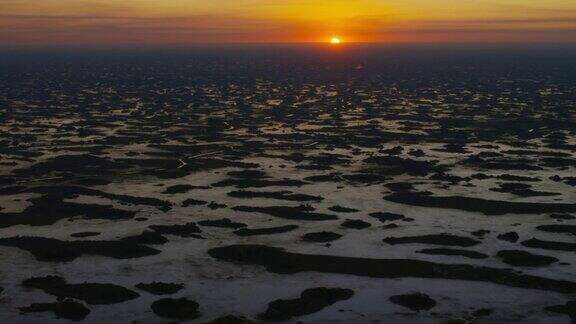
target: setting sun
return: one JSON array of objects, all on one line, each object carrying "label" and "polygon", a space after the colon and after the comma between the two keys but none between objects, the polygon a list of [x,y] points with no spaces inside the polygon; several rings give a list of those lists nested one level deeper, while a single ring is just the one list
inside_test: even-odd
[{"label": "setting sun", "polygon": [[340,44],[341,42],[340,38],[336,37],[334,37],[330,39],[330,44]]}]

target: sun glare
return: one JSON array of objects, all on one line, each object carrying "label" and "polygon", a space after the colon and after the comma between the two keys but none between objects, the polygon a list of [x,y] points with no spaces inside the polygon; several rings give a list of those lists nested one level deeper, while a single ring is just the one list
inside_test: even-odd
[{"label": "sun glare", "polygon": [[341,42],[340,38],[336,37],[332,37],[330,40],[330,44],[340,44]]}]

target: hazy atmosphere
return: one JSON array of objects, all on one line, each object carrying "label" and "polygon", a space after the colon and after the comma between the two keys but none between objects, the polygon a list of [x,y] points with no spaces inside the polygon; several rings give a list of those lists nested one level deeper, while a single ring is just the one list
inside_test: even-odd
[{"label": "hazy atmosphere", "polygon": [[569,0],[552,0],[544,2],[535,0],[490,0],[468,1],[446,0],[358,0],[354,1],[336,0],[303,1],[299,0],[218,0],[210,1],[188,0],[42,0],[0,0],[0,42],[7,44],[107,44],[132,43],[159,44],[173,43],[254,42],[324,42],[332,36],[339,36],[349,42],[572,42],[576,40],[576,2]]}]

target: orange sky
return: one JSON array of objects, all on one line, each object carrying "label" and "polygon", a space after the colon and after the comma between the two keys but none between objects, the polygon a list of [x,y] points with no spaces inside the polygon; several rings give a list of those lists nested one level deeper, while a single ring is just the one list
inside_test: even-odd
[{"label": "orange sky", "polygon": [[0,0],[0,44],[88,44],[246,42],[326,42],[333,36],[338,36],[345,42],[576,42],[576,0],[570,0],[457,0],[359,0],[353,1],[333,0],[89,0]]}]

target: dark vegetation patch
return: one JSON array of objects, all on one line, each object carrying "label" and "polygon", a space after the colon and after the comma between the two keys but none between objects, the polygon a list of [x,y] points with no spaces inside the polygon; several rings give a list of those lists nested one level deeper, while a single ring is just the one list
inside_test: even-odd
[{"label": "dark vegetation patch", "polygon": [[280,299],[270,302],[265,313],[260,314],[258,317],[266,321],[282,321],[289,320],[294,317],[306,315],[318,312],[327,307],[337,302],[349,299],[355,294],[351,289],[331,288],[319,287],[321,288],[313,288],[305,290],[301,293],[300,298],[284,300]]},{"label": "dark vegetation patch", "polygon": [[437,161],[422,161],[391,156],[374,156],[366,159],[362,162],[372,165],[377,168],[379,174],[386,175],[397,175],[406,174],[414,176],[425,176],[431,173],[440,172],[444,171],[445,168],[437,165]]},{"label": "dark vegetation patch", "polygon": [[224,219],[214,220],[207,220],[199,221],[198,224],[202,226],[213,227],[229,228],[236,229],[244,227],[248,226],[247,225],[243,223],[235,222],[227,218],[222,218]]},{"label": "dark vegetation patch", "polygon": [[138,298],[139,294],[126,288],[116,285],[111,284],[93,283],[68,284],[63,278],[56,276],[48,276],[46,277],[35,277],[23,281],[22,286],[29,288],[34,288],[42,290],[46,293],[61,298],[72,298],[82,300],[91,305],[106,305],[119,303]]},{"label": "dark vegetation patch", "polygon": [[547,241],[541,240],[534,238],[524,241],[521,244],[526,247],[544,249],[548,250],[552,250],[569,251],[576,252],[576,243],[561,242],[555,241]]},{"label": "dark vegetation patch", "polygon": [[542,226],[537,226],[536,229],[547,232],[558,233],[565,233],[569,234],[576,235],[576,225],[540,225]]},{"label": "dark vegetation patch", "polygon": [[110,159],[87,154],[81,155],[63,155],[57,156],[49,160],[35,164],[27,168],[15,170],[14,174],[23,174],[36,177],[43,176],[50,173],[62,173],[73,172],[74,174],[87,175],[92,175],[97,176],[102,174],[102,170],[106,170],[110,171],[115,170],[122,170],[128,168],[128,165],[114,161]]},{"label": "dark vegetation patch", "polygon": [[269,178],[271,177],[267,176],[265,172],[258,170],[243,170],[239,171],[231,171],[227,173],[227,175],[238,178],[255,179],[260,179]]},{"label": "dark vegetation patch", "polygon": [[81,216],[86,219],[100,219],[109,220],[130,219],[134,217],[136,212],[126,210],[116,209],[111,206],[91,204],[84,204],[68,202],[63,201],[64,196],[46,195],[39,198],[33,198],[28,200],[33,204],[20,213],[0,213],[0,228],[18,225],[43,226],[51,225],[61,220]]},{"label": "dark vegetation patch", "polygon": [[281,274],[292,274],[300,272],[312,271],[324,273],[336,273],[378,278],[405,278],[409,277],[420,278],[463,280],[485,282],[520,288],[546,290],[567,293],[576,293],[576,283],[568,281],[551,279],[531,275],[519,274],[511,270],[476,266],[465,264],[442,264],[425,261],[405,259],[379,259],[291,253],[278,248],[256,245],[234,245],[230,246],[215,248],[208,251],[209,255],[220,260],[265,266],[268,271]]},{"label": "dark vegetation patch", "polygon": [[70,182],[73,184],[83,186],[103,186],[112,183],[112,181],[106,179],[90,178],[83,178],[85,179],[80,179]]},{"label": "dark vegetation patch", "polygon": [[383,175],[370,172],[365,172],[363,173],[359,173],[342,175],[343,179],[353,184],[375,184],[384,182],[391,179],[390,177]]},{"label": "dark vegetation patch", "polygon": [[457,184],[461,182],[468,182],[472,179],[468,177],[462,177],[445,173],[443,172],[438,172],[440,173],[436,173],[429,177],[430,180],[442,181],[443,182],[448,182],[452,184]]},{"label": "dark vegetation patch", "polygon": [[539,182],[542,180],[536,177],[519,176],[515,175],[504,174],[496,177],[498,179],[506,181],[528,182]]},{"label": "dark vegetation patch", "polygon": [[247,319],[246,318],[241,316],[227,315],[228,316],[223,316],[213,320],[207,323],[208,324],[255,324],[258,323]]},{"label": "dark vegetation patch", "polygon": [[146,246],[124,241],[62,241],[55,239],[39,237],[15,237],[0,239],[0,246],[5,246],[14,247],[30,252],[38,261],[53,262],[66,262],[71,261],[83,255],[97,255],[121,259],[137,258],[159,254],[160,251]]},{"label": "dark vegetation patch", "polygon": [[489,200],[457,196],[436,197],[418,194],[392,194],[383,199],[397,203],[416,206],[440,208],[458,209],[473,212],[480,212],[488,215],[521,214],[563,213],[576,212],[576,204],[558,203],[538,203],[516,202]]},{"label": "dark vegetation patch", "polygon": [[208,202],[200,200],[190,199],[186,199],[186,200],[182,202],[182,207],[186,207],[200,205],[206,205]]},{"label": "dark vegetation patch", "polygon": [[502,250],[497,253],[497,255],[501,260],[507,264],[514,266],[522,266],[531,267],[546,266],[559,261],[558,259],[553,257],[538,255],[526,251],[516,250]]},{"label": "dark vegetation patch", "polygon": [[46,312],[50,312],[54,313],[57,319],[63,318],[64,319],[68,319],[74,321],[82,321],[90,314],[90,310],[82,304],[69,299],[64,299],[64,300],[51,303],[34,303],[29,306],[25,307],[20,307],[19,309],[22,314],[31,313]]},{"label": "dark vegetation patch", "polygon": [[300,187],[309,183],[299,180],[288,179],[276,180],[247,179],[227,179],[216,183],[212,184],[213,187],[228,187],[233,186],[240,189],[253,188],[261,188],[277,186],[287,187],[289,186]]},{"label": "dark vegetation patch", "polygon": [[448,143],[443,146],[443,148],[434,148],[430,150],[441,152],[451,153],[462,154],[470,153],[471,152],[466,149],[466,144],[456,143]]},{"label": "dark vegetation patch", "polygon": [[535,190],[530,189],[531,185],[523,183],[502,183],[499,188],[493,188],[489,190],[497,192],[510,193],[522,197],[528,197],[549,196],[556,196],[560,195],[559,193],[547,192],[533,191]]},{"label": "dark vegetation patch", "polygon": [[173,283],[153,282],[148,284],[140,283],[136,285],[137,288],[152,294],[157,295],[167,295],[174,294],[178,292],[184,288],[184,285],[180,284]]},{"label": "dark vegetation patch", "polygon": [[374,212],[376,213],[371,213],[368,215],[377,219],[382,222],[392,221],[401,220],[405,218],[405,216],[400,214],[391,213],[385,212]]},{"label": "dark vegetation patch", "polygon": [[94,196],[118,201],[122,203],[137,205],[143,205],[157,207],[167,207],[171,206],[171,203],[167,201],[155,198],[147,197],[141,197],[108,193],[103,191],[87,188],[76,186],[41,186],[37,187],[32,187],[21,191],[27,193],[36,193],[48,195],[54,195],[68,198],[72,198],[80,195],[89,196]]},{"label": "dark vegetation patch", "polygon": [[385,184],[385,187],[394,192],[401,193],[411,192],[411,191],[415,190],[414,186],[412,183],[404,182],[398,182],[394,183],[389,183]]},{"label": "dark vegetation patch", "polygon": [[211,203],[207,205],[207,207],[213,210],[225,208],[228,206],[225,204],[219,204],[213,201]]},{"label": "dark vegetation patch", "polygon": [[383,240],[384,242],[392,245],[399,244],[404,244],[415,243],[436,245],[455,246],[468,247],[475,246],[481,242],[471,238],[458,236],[444,233],[442,234],[435,234],[418,236],[396,237],[390,237]]},{"label": "dark vegetation patch", "polygon": [[244,212],[253,212],[262,213],[281,218],[295,220],[307,220],[311,221],[334,220],[339,218],[334,215],[312,212],[314,208],[307,206],[290,207],[286,206],[258,207],[250,206],[238,206],[231,209]]},{"label": "dark vegetation patch", "polygon": [[333,206],[328,208],[330,211],[344,213],[354,213],[359,212],[359,210],[351,208],[348,208],[340,206]]},{"label": "dark vegetation patch", "polygon": [[424,310],[429,310],[436,306],[437,302],[428,296],[428,295],[420,293],[412,293],[414,294],[398,295],[392,296],[388,299],[393,303],[405,307],[418,312]]},{"label": "dark vegetation patch", "polygon": [[338,239],[342,237],[342,235],[336,233],[323,231],[324,232],[320,232],[308,233],[302,236],[302,240],[306,242],[313,242],[324,243],[333,241]]},{"label": "dark vegetation patch", "polygon": [[149,231],[144,231],[144,232],[138,235],[126,237],[121,239],[121,241],[130,242],[137,244],[157,245],[161,245],[166,243],[169,241],[164,237],[157,232]]},{"label": "dark vegetation patch", "polygon": [[518,241],[519,239],[519,235],[515,232],[509,232],[500,235],[499,234],[497,238],[501,240],[510,242],[514,243]]},{"label": "dark vegetation patch", "polygon": [[531,156],[550,157],[571,157],[571,154],[563,152],[553,151],[541,151],[521,150],[509,150],[501,152],[505,154],[524,156]]},{"label": "dark vegetation patch", "polygon": [[576,219],[576,217],[568,214],[552,214],[551,213],[550,218],[552,218],[559,221],[570,220]]},{"label": "dark vegetation patch", "polygon": [[465,257],[473,259],[483,259],[488,258],[488,255],[475,251],[458,249],[439,248],[435,249],[423,249],[416,252],[418,253],[434,255],[459,256]]},{"label": "dark vegetation patch", "polygon": [[540,165],[546,167],[556,168],[571,167],[576,166],[576,160],[572,159],[563,158],[557,157],[545,157],[547,158],[542,158],[540,161]]},{"label": "dark vegetation patch", "polygon": [[299,227],[296,225],[287,225],[283,226],[263,228],[253,228],[255,229],[244,228],[234,231],[234,234],[241,236],[247,236],[266,235],[277,234],[289,232],[294,230]]},{"label": "dark vegetation patch", "polygon": [[332,173],[328,174],[310,176],[303,179],[306,181],[311,182],[338,182],[345,181],[345,180],[340,173]]},{"label": "dark vegetation patch", "polygon": [[360,220],[353,220],[347,219],[340,225],[343,227],[353,229],[364,229],[370,227],[371,225],[370,223]]},{"label": "dark vegetation patch", "polygon": [[174,185],[169,187],[168,187],[161,193],[166,194],[176,194],[185,193],[193,189],[194,187],[191,185]]},{"label": "dark vegetation patch", "polygon": [[563,180],[565,184],[574,187],[576,187],[576,177],[564,177]]},{"label": "dark vegetation patch", "polygon": [[194,301],[189,300],[185,298],[174,299],[170,298],[166,298],[155,301],[151,306],[152,311],[157,315],[161,317],[173,319],[184,320],[189,320],[197,318],[200,316],[199,308],[199,304]]},{"label": "dark vegetation patch", "polygon": [[81,238],[97,236],[101,234],[100,232],[77,232],[79,233],[74,233],[69,236],[76,238]]},{"label": "dark vegetation patch", "polygon": [[319,202],[325,198],[318,196],[313,196],[305,194],[295,194],[290,191],[263,192],[251,191],[239,190],[241,191],[233,191],[228,193],[228,196],[239,198],[266,198],[284,200],[291,201],[306,202],[310,201]]}]

